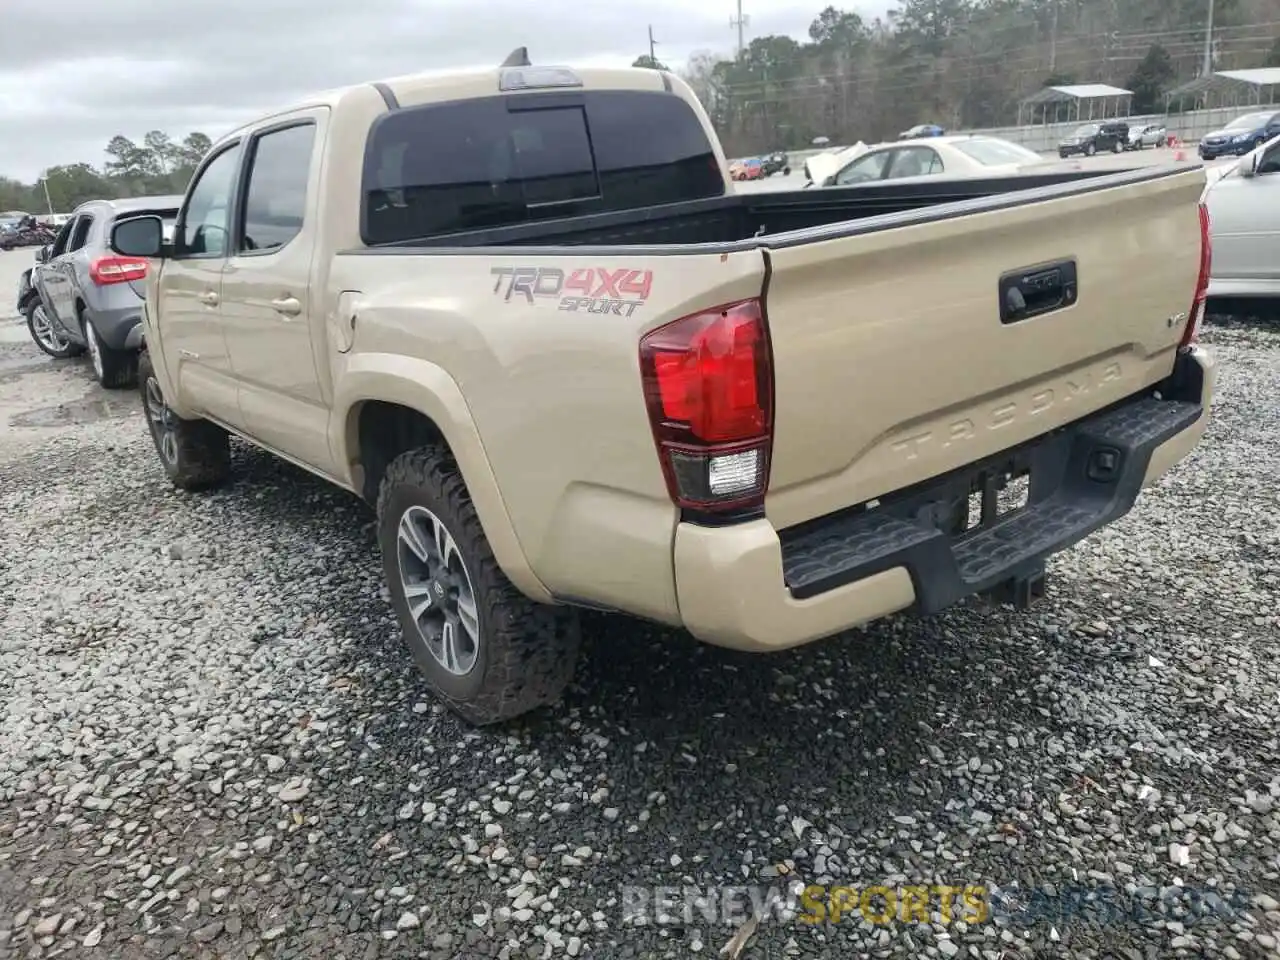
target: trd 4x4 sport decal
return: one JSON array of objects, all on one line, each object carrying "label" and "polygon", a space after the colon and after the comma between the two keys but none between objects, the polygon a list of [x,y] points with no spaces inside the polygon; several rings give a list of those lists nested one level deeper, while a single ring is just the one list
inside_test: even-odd
[{"label": "trd 4x4 sport decal", "polygon": [[490,272],[495,278],[493,293],[508,302],[515,298],[522,298],[528,303],[535,303],[539,299],[559,299],[559,310],[630,317],[647,299],[652,287],[652,271],[627,268],[586,267],[569,271],[550,267],[493,267]]}]

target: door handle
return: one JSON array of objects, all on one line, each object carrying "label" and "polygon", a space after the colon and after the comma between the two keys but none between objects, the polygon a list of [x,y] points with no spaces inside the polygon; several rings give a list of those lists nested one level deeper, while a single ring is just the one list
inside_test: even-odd
[{"label": "door handle", "polygon": [[290,296],[285,296],[271,301],[271,305],[278,313],[288,316],[297,316],[301,311],[301,303],[297,298]]},{"label": "door handle", "polygon": [[1078,276],[1076,260],[1070,259],[1007,272],[1000,277],[998,283],[999,306],[1001,323],[1010,324],[1073,306],[1078,298]]},{"label": "door handle", "polygon": [[219,296],[215,291],[209,290],[201,293],[198,298],[201,303],[211,307],[216,306],[219,302]]}]

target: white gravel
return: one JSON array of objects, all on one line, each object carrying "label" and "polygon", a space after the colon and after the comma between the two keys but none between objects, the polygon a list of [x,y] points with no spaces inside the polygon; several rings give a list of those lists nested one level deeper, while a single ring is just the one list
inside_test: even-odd
[{"label": "white gravel", "polygon": [[205,957],[714,957],[735,928],[698,921],[683,928],[623,924],[622,886],[805,882],[985,884],[997,889],[992,921],[978,926],[761,923],[740,956],[1121,957],[1270,955],[1280,931],[1280,331],[1233,324],[1207,334],[1222,363],[1220,394],[1204,445],[1121,521],[1052,562],[1048,601],[1029,613],[967,605],[927,622],[904,618],[781,656],[759,658],[710,649],[646,625],[593,616],[579,680],[562,706],[500,731],[467,731],[433,704],[400,648],[382,590],[369,513],[351,497],[249,448],[236,447],[233,483],[209,495],[180,495],[165,483],[131,394],[108,406],[79,362],[53,363],[28,344],[0,345],[0,956]]}]

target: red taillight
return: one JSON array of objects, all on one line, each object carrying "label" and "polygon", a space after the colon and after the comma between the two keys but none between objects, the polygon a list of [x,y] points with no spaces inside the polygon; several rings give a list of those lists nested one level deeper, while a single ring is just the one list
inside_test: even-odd
[{"label": "red taillight", "polygon": [[92,282],[98,286],[145,279],[149,265],[145,259],[115,256],[102,256],[91,261],[89,271]]},{"label": "red taillight", "polygon": [[1212,264],[1212,248],[1209,213],[1206,205],[1202,202],[1199,206],[1200,246],[1199,271],[1189,317],[1180,345],[1183,349],[1197,342],[1206,304]]},{"label": "red taillight", "polygon": [[714,308],[675,321],[646,334],[640,342],[640,363],[646,401],[660,459],[671,498],[678,506],[699,510],[741,509],[761,504],[767,485],[773,426],[773,388],[772,365],[766,325],[760,300],[752,299]]}]

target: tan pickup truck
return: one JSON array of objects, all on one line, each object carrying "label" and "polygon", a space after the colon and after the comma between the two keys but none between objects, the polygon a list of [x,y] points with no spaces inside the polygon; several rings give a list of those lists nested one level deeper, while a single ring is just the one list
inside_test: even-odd
[{"label": "tan pickup truck", "polygon": [[228,433],[234,433],[376,504],[385,575],[410,648],[437,693],[473,723],[498,722],[559,698],[575,667],[579,607],[621,611],[681,628],[710,643],[762,652],[799,645],[899,611],[933,612],[975,593],[1026,603],[1040,592],[1046,558],[1128,511],[1139,491],[1191,450],[1205,427],[1215,367],[1196,339],[1209,261],[1201,169],[1182,167],[736,195],[707,116],[685,83],[662,71],[531,67],[519,55],[489,72],[393,79],[322,94],[245,126],[217,142],[194,177],[169,243],[157,218],[138,217],[114,228],[115,252],[152,261],[140,385],[155,444],[170,479],[184,489],[215,484],[229,473]]}]

